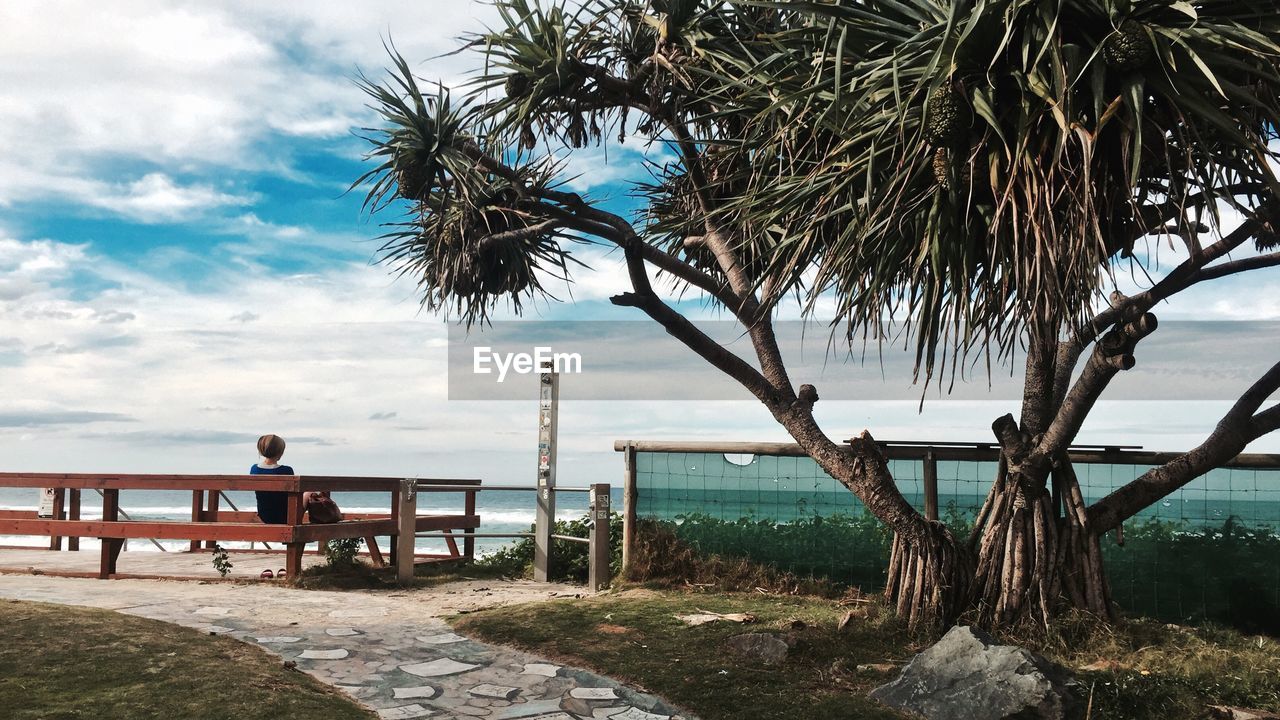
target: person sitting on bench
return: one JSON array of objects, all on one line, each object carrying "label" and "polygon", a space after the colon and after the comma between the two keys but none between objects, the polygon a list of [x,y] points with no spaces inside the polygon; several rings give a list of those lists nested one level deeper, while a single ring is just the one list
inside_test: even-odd
[{"label": "person sitting on bench", "polygon": [[[279,463],[286,446],[285,440],[277,435],[268,434],[260,437],[257,442],[257,450],[262,460],[250,467],[249,475],[295,475],[293,468]],[[255,490],[258,517],[266,524],[287,524],[288,494],[283,492]],[[304,497],[304,506],[310,498]]]},{"label": "person sitting on bench", "polygon": [[[257,448],[262,461],[251,466],[249,473],[253,475],[296,475],[292,466],[278,464],[286,447],[285,440],[278,435],[268,434],[258,438]],[[265,524],[286,524],[288,513],[288,493],[277,491],[255,491],[259,517]],[[342,521],[342,514],[327,492],[307,492],[303,494],[303,507],[312,523],[330,523]]]}]

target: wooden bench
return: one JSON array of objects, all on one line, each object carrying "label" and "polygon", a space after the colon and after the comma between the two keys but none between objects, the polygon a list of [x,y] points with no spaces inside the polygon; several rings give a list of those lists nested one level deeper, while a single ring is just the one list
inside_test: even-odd
[{"label": "wooden bench", "polygon": [[[102,541],[99,578],[107,578],[115,573],[118,556],[126,541],[133,538],[189,540],[194,551],[202,544],[227,541],[279,543],[286,547],[286,574],[291,577],[300,573],[305,544],[347,538],[366,538],[375,563],[382,563],[375,537],[391,536],[393,559],[402,521],[399,516],[402,479],[326,476],[159,475],[23,473],[0,473],[0,487],[53,488],[55,492],[54,517],[39,518],[34,511],[0,511],[0,534],[49,536],[51,549],[60,549],[62,538],[70,538],[69,549],[78,549],[78,537],[97,537]],[[462,515],[419,515],[414,511],[413,532],[463,532],[464,550],[460,553],[454,540],[448,539],[452,557],[474,557],[474,533],[481,523],[474,506],[480,480],[424,479],[422,483],[458,488],[434,491],[465,493],[465,509]],[[387,492],[390,496],[390,513],[386,515],[371,513],[349,514],[343,522],[328,524],[305,523],[302,496],[310,491],[347,492]],[[149,521],[121,520],[119,498],[120,490],[172,490],[193,492],[191,521]],[[254,512],[221,509],[218,500],[224,491],[280,491],[289,494],[286,524],[276,525],[262,524]],[[102,520],[80,520],[81,491],[93,490],[102,492]]]}]

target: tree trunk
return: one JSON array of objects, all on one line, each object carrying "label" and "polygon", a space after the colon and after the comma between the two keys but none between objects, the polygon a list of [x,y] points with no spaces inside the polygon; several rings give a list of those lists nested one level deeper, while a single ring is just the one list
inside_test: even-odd
[{"label": "tree trunk", "polygon": [[[1083,499],[1076,476],[1068,463],[1053,473],[1053,493],[1043,483],[1009,471],[1004,459],[966,545],[957,547],[942,536],[920,539],[895,536],[886,589],[887,599],[910,625],[935,620],[950,622],[963,615],[982,627],[1008,627],[1031,623],[1047,626],[1056,614],[1068,608],[1078,608],[1108,619],[1113,617],[1098,536],[1089,529]],[[937,594],[949,582],[957,592]]]}]

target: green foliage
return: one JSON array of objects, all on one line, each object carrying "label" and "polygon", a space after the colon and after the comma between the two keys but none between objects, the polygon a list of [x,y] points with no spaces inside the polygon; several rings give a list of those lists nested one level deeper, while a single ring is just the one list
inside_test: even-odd
[{"label": "green foliage", "polygon": [[211,555],[212,565],[221,577],[226,577],[232,570],[233,564],[230,560],[226,549],[215,543]]},{"label": "green foliage", "polygon": [[339,538],[341,539],[330,540],[326,543],[324,552],[328,566],[334,568],[350,567],[356,565],[356,559],[362,540],[361,538]]},{"label": "green foliage", "polygon": [[1268,527],[1247,527],[1231,516],[1220,527],[1195,527],[1185,523],[1151,520],[1125,528],[1123,548],[1110,539],[1102,544],[1114,598],[1121,606],[1165,620],[1199,622],[1208,620],[1226,623],[1246,632],[1280,635],[1280,534]]},{"label": "green foliage", "polygon": [[[518,541],[476,560],[475,565],[483,569],[512,577],[532,577],[535,546],[533,538],[523,538]],[[549,574],[552,580],[562,581],[585,582],[589,579],[590,560],[588,544],[553,540],[554,549]],[[610,513],[610,523],[611,577],[617,577],[621,571],[621,560],[622,516],[618,513]],[[589,518],[585,516],[579,519],[554,521],[553,534],[584,538],[589,538],[591,526]],[[536,529],[531,525],[530,533]]]}]

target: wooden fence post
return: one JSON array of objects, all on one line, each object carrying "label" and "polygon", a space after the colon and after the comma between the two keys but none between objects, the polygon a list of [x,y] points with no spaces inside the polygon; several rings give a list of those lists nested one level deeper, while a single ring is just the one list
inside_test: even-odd
[{"label": "wooden fence post", "polygon": [[397,524],[397,535],[395,544],[396,552],[395,558],[397,581],[403,585],[413,582],[414,574],[417,507],[416,496],[417,479],[408,478],[401,481],[399,496]]},{"label": "wooden fence post", "polygon": [[635,538],[637,486],[636,449],[633,444],[628,444],[624,450],[623,517],[622,558],[622,571],[624,575],[629,567],[634,546]]},{"label": "wooden fence post", "polygon": [[[100,562],[99,579],[108,579],[116,570],[116,564],[119,552],[125,540],[121,539],[102,537],[100,541]],[[115,522],[119,520],[119,489],[107,489],[102,492],[103,502],[102,518],[104,522]]]},{"label": "wooden fence post", "polygon": [[589,589],[593,592],[599,592],[609,585],[611,579],[610,518],[611,504],[610,485],[606,483],[591,484],[589,509],[591,524],[589,540]]},{"label": "wooden fence post", "polygon": [[[475,560],[475,547],[476,541],[475,536],[476,530],[473,528],[467,528],[463,530],[465,538],[464,541],[464,550],[463,555],[469,561]],[[477,494],[477,490],[470,490],[465,495],[464,514],[468,516],[475,515],[476,511]]]},{"label": "wooden fence post", "polygon": [[929,520],[939,520],[937,474],[937,458],[934,452],[930,451],[925,454],[923,461],[923,484],[925,516]]},{"label": "wooden fence post", "polygon": [[[220,506],[220,492],[217,490],[210,490],[207,496],[208,518],[210,522],[218,522],[218,517]],[[205,545],[206,549],[214,549],[216,545],[216,541],[207,541]]]},{"label": "wooden fence post", "polygon": [[[68,516],[71,521],[78,521],[82,518],[80,516],[81,500],[81,490],[78,488],[69,489],[68,505],[69,504]],[[72,536],[68,538],[68,551],[79,551],[79,542],[80,538],[77,536]]]},{"label": "wooden fence post", "polygon": [[[63,488],[56,488],[54,493],[53,512],[52,516],[54,520],[65,520],[65,498],[66,490]],[[56,536],[51,536],[50,545],[50,550],[60,551],[62,548],[62,537]]]}]

